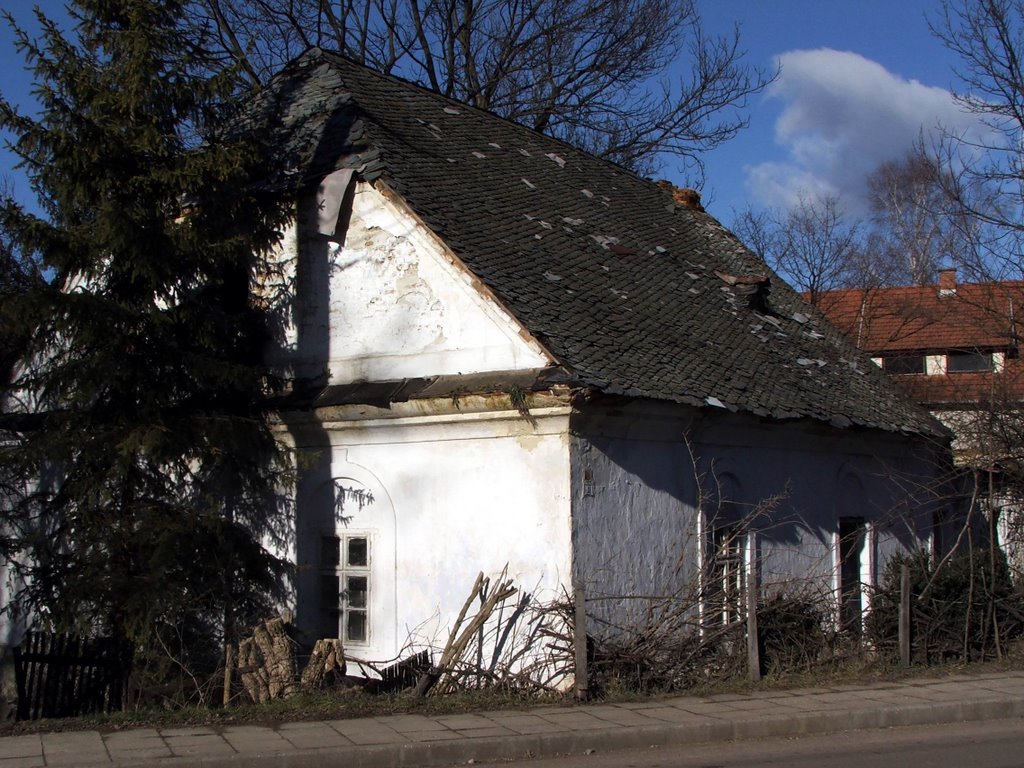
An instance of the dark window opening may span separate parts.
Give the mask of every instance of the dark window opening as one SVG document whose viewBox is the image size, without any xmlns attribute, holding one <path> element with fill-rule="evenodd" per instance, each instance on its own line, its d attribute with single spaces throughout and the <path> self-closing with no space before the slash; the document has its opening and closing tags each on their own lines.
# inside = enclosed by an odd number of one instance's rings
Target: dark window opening
<svg viewBox="0 0 1024 768">
<path fill-rule="evenodd" d="M 887 372 L 893 374 L 926 374 L 926 357 L 923 355 L 911 354 L 887 356 L 883 358 L 883 369 Z"/>
<path fill-rule="evenodd" d="M 932 514 L 932 524 L 930 553 L 933 567 L 942 558 L 945 553 L 945 545 L 943 531 L 945 524 L 945 514 L 943 510 L 934 510 Z"/>
<path fill-rule="evenodd" d="M 859 637 L 862 627 L 862 586 L 861 581 L 862 557 L 866 536 L 866 525 L 864 519 L 859 517 L 840 517 L 838 523 L 839 527 L 838 556 L 839 584 L 839 608 L 840 628 Z"/>
<path fill-rule="evenodd" d="M 947 353 L 947 373 L 968 372 L 984 372 L 993 370 L 993 356 L 991 352 L 965 352 L 957 351 Z"/>
</svg>

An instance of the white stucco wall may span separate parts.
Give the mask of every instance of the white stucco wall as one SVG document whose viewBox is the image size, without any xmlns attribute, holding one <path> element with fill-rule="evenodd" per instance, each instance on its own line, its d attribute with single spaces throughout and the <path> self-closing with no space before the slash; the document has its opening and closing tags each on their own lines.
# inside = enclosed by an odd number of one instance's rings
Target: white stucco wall
<svg viewBox="0 0 1024 768">
<path fill-rule="evenodd" d="M 515 411 L 480 414 L 452 414 L 355 422 L 327 422 L 320 428 L 297 429 L 299 446 L 320 453 L 320 461 L 307 469 L 296 500 L 299 525 L 297 624 L 311 632 L 316 623 L 316 539 L 337 524 L 339 530 L 368 531 L 372 537 L 371 634 L 368 647 L 350 647 L 351 654 L 369 660 L 393 659 L 410 639 L 443 645 L 448 630 L 480 572 L 496 577 L 505 565 L 518 586 L 541 599 L 556 597 L 560 587 L 569 583 L 570 564 L 568 415 L 566 408 L 534 413 L 534 424 Z M 347 487 L 356 482 L 372 492 L 375 501 L 361 509 L 348 504 L 343 523 L 324 513 L 323 484 L 339 477 Z"/>
<path fill-rule="evenodd" d="M 540 368 L 551 362 L 544 350 L 492 299 L 482 285 L 408 211 L 366 182 L 354 182 L 350 211 L 346 206 L 347 228 L 335 239 L 318 234 L 312 221 L 317 215 L 312 200 L 302 201 L 296 224 L 287 231 L 280 250 L 281 275 L 267 285 L 281 322 L 279 345 L 274 359 L 305 376 L 321 372 L 330 384 Z"/>
</svg>

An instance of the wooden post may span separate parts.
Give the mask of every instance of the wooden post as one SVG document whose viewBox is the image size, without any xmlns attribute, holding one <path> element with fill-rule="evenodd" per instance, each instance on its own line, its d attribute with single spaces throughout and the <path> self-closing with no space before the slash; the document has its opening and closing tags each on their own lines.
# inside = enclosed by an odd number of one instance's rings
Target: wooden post
<svg viewBox="0 0 1024 768">
<path fill-rule="evenodd" d="M 223 694 L 223 706 L 226 707 L 230 706 L 232 695 L 233 674 L 235 663 L 235 659 L 234 646 L 230 641 L 225 644 L 225 665 L 223 685 L 224 689 Z"/>
<path fill-rule="evenodd" d="M 575 582 L 574 587 L 575 617 L 574 622 L 575 676 L 575 696 L 580 701 L 586 701 L 588 697 L 587 644 L 586 625 L 585 590 L 582 582 Z"/>
<path fill-rule="evenodd" d="M 898 633 L 900 657 L 900 663 L 902 667 L 909 667 L 911 663 L 911 587 L 909 566 L 905 564 L 901 566 L 900 581 L 900 595 L 899 612 Z"/>
<path fill-rule="evenodd" d="M 758 585 L 756 563 L 756 536 L 755 532 L 749 532 L 747 538 L 746 596 L 747 642 L 748 674 L 751 682 L 757 682 L 761 680 L 761 664 L 759 648 L 759 636 L 757 618 L 758 594 Z"/>
</svg>

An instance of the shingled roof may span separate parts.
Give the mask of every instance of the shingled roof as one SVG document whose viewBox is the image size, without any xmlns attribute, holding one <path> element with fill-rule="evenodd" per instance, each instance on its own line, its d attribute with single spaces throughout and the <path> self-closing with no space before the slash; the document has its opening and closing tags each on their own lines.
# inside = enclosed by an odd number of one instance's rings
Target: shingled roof
<svg viewBox="0 0 1024 768">
<path fill-rule="evenodd" d="M 276 152 L 284 170 L 277 181 L 295 187 L 315 183 L 335 168 L 354 168 L 363 179 L 393 190 L 491 292 L 555 356 L 576 382 L 606 393 L 744 411 L 776 419 L 811 418 L 842 427 L 853 425 L 899 432 L 941 434 L 941 429 L 925 412 L 898 394 L 871 363 L 709 214 L 675 203 L 670 190 L 547 136 L 401 80 L 365 69 L 337 55 L 313 49 L 286 67 L 257 99 L 253 112 L 275 131 Z"/>
<path fill-rule="evenodd" d="M 820 293 L 817 305 L 834 325 L 852 339 L 864 351 L 875 355 L 905 352 L 944 352 L 948 350 L 1005 350 L 1017 347 L 1016 316 L 1024 305 L 1024 281 L 958 284 L 944 292 L 938 285 L 925 285 L 839 290 Z"/>
</svg>

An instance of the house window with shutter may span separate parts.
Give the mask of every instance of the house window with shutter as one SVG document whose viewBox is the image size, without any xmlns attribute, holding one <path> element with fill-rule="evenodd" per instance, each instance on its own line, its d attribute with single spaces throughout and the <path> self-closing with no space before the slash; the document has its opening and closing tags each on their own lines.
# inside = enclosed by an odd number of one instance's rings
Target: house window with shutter
<svg viewBox="0 0 1024 768">
<path fill-rule="evenodd" d="M 357 533 L 346 533 L 339 536 L 321 536 L 320 573 L 320 606 L 324 623 L 322 632 L 323 636 L 341 638 L 346 645 L 368 645 L 370 629 L 368 609 L 370 592 L 370 539 L 368 535 Z"/>
</svg>

